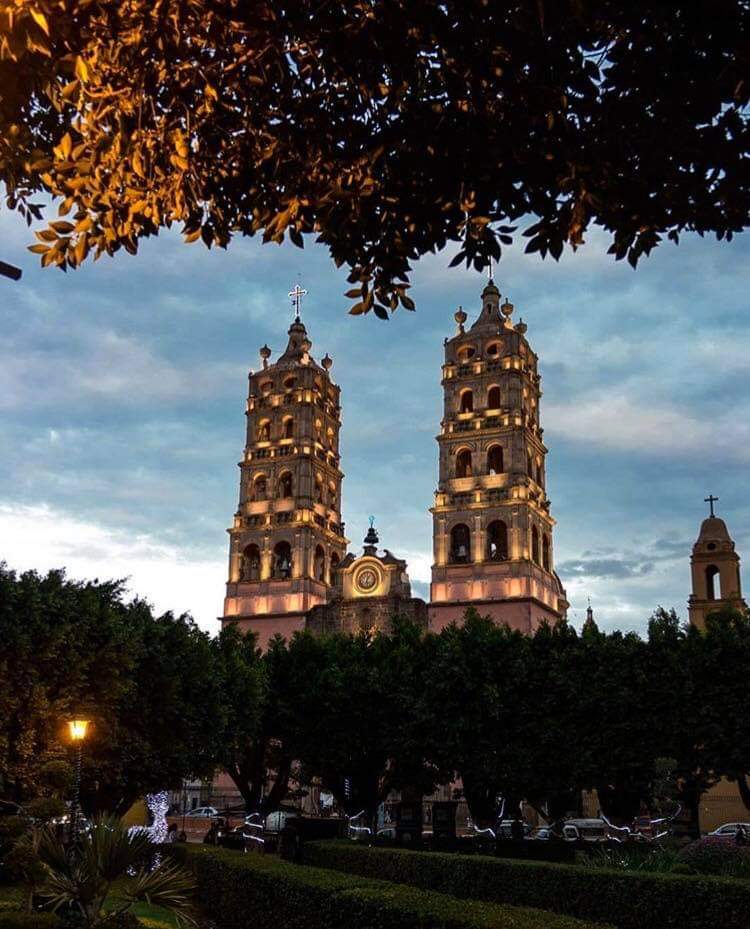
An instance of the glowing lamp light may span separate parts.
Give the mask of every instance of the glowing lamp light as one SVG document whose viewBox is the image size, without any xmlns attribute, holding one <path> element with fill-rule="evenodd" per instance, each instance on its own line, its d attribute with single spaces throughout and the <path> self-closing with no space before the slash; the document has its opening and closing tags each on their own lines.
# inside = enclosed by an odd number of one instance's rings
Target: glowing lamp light
<svg viewBox="0 0 750 929">
<path fill-rule="evenodd" d="M 89 721 L 84 719 L 72 719 L 68 724 L 71 740 L 75 742 L 79 742 L 85 739 L 89 723 Z"/>
</svg>

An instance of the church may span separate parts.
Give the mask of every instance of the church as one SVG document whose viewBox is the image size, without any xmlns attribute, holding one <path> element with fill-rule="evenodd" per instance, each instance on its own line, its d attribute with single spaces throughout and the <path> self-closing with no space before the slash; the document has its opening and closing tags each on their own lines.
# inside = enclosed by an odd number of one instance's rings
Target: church
<svg viewBox="0 0 750 929">
<path fill-rule="evenodd" d="M 332 378 L 333 360 L 326 354 L 317 362 L 312 354 L 312 342 L 300 316 L 301 288 L 291 291 L 297 310 L 284 352 L 274 360 L 267 344 L 260 349 L 261 368 L 249 374 L 245 446 L 240 468 L 239 504 L 230 530 L 229 573 L 222 621 L 256 633 L 261 648 L 277 633 L 289 638 L 297 629 L 318 632 L 387 629 L 393 615 L 407 616 L 434 632 L 462 618 L 468 606 L 524 632 L 566 616 L 568 604 L 563 586 L 554 569 L 553 520 L 546 491 L 546 450 L 540 418 L 541 381 L 537 358 L 526 337 L 527 325 L 513 320 L 514 308 L 490 279 L 483 291 L 473 323 L 461 308 L 455 313 L 456 333 L 445 340 L 442 372 L 443 418 L 438 425 L 439 477 L 432 513 L 434 559 L 429 603 L 412 595 L 406 562 L 387 548 L 380 550 L 378 533 L 371 524 L 360 553 L 351 552 L 341 517 L 343 476 L 338 445 L 343 416 L 341 391 Z"/>
</svg>

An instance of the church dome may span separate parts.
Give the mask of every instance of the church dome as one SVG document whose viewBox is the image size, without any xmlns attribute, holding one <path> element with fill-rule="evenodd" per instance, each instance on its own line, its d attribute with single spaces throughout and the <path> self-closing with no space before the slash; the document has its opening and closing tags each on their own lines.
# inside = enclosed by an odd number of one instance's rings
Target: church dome
<svg viewBox="0 0 750 929">
<path fill-rule="evenodd" d="M 698 539 L 698 542 L 715 541 L 732 541 L 725 523 L 721 518 L 715 516 L 706 518 L 702 523 Z"/>
</svg>

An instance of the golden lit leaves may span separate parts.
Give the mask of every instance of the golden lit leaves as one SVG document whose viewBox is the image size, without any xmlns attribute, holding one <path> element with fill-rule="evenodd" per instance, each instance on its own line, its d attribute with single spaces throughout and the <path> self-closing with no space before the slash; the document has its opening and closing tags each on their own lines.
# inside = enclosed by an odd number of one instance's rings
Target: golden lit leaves
<svg viewBox="0 0 750 929">
<path fill-rule="evenodd" d="M 413 260 L 457 242 L 456 262 L 481 270 L 513 242 L 518 218 L 533 215 L 526 250 L 558 258 L 566 243 L 577 248 L 591 222 L 611 231 L 613 254 L 634 264 L 666 235 L 674 240 L 684 228 L 729 237 L 748 223 L 750 203 L 745 182 L 748 141 L 748 62 L 741 38 L 750 28 L 746 4 L 726 4 L 708 36 L 699 11 L 633 4 L 612 7 L 613 23 L 585 5 L 545 5 L 544 27 L 522 6 L 347 0 L 310 7 L 305 0 L 261 0 L 251 5 L 210 3 L 202 0 L 0 0 L 0 177 L 7 190 L 7 205 L 31 222 L 42 214 L 32 195 L 41 189 L 60 202 L 59 219 L 40 232 L 32 249 L 45 264 L 68 268 L 122 249 L 134 254 L 141 239 L 177 223 L 186 241 L 224 247 L 238 234 L 303 246 L 306 234 L 327 245 L 335 264 L 349 266 L 351 313 L 386 318 L 399 307 L 414 309 L 407 283 Z"/>
</svg>

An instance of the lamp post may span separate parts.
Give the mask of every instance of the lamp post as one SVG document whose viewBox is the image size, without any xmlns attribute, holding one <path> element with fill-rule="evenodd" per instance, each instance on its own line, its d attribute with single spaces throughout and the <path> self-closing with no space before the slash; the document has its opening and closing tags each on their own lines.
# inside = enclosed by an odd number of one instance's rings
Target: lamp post
<svg viewBox="0 0 750 929">
<path fill-rule="evenodd" d="M 68 725 L 71 739 L 76 747 L 74 789 L 71 807 L 71 834 L 72 844 L 77 841 L 79 832 L 80 791 L 82 758 L 82 748 L 89 724 L 88 719 L 76 718 L 69 721 Z"/>
</svg>

